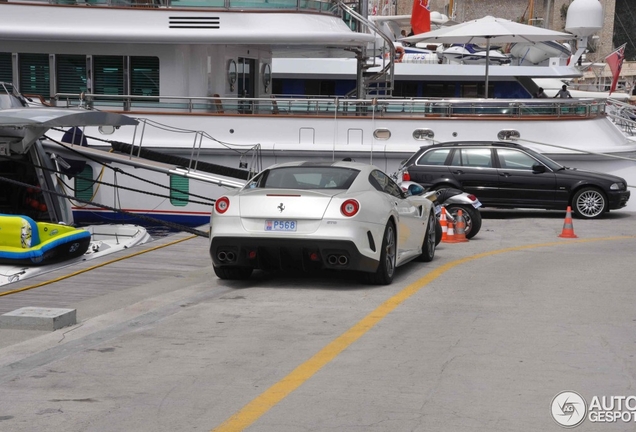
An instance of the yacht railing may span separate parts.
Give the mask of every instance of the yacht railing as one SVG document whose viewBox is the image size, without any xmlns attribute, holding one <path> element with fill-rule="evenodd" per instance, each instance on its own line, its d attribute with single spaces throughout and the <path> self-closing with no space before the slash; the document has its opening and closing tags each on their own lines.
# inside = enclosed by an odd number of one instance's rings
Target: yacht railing
<svg viewBox="0 0 636 432">
<path fill-rule="evenodd" d="M 80 106 L 103 110 L 114 110 L 128 112 L 173 112 L 249 115 L 283 115 L 326 116 L 340 117 L 349 116 L 406 117 L 457 117 L 468 116 L 491 117 L 510 117 L 514 118 L 547 116 L 552 117 L 575 117 L 588 118 L 604 116 L 606 100 L 585 98 L 561 99 L 435 99 L 377 98 L 373 99 L 280 97 L 260 98 L 214 97 L 185 97 L 122 95 L 77 94 L 59 93 L 52 99 L 56 106 Z"/>
<path fill-rule="evenodd" d="M 309 10 L 324 13 L 328 13 L 339 14 L 336 6 L 332 1 L 309 0 L 4 0 L 1 2 L 8 3 L 50 4 L 72 6 L 129 7 L 158 8 L 208 8 L 234 10 L 264 9 L 291 10 Z"/>
<path fill-rule="evenodd" d="M 612 121 L 628 135 L 632 136 L 636 135 L 636 106 L 614 99 L 608 99 L 607 106 L 607 112 Z"/>
</svg>

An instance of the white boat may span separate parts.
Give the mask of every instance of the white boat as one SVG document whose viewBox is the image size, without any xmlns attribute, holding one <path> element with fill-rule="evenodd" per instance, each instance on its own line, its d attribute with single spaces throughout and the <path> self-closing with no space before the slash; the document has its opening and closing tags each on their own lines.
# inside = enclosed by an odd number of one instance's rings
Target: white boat
<svg viewBox="0 0 636 432">
<path fill-rule="evenodd" d="M 108 224 L 106 225 L 92 225 L 81 228 L 91 233 L 91 241 L 87 250 L 82 256 L 43 265 L 32 265 L 0 263 L 0 286 L 24 280 L 66 267 L 129 249 L 147 242 L 151 240 L 151 236 L 144 227 L 132 224 Z"/>
<path fill-rule="evenodd" d="M 3 225 L 0 240 L 0 286 L 22 280 L 80 262 L 100 257 L 150 241 L 150 236 L 145 228 L 130 224 L 88 226 L 71 230 L 74 221 L 69 202 L 60 187 L 59 176 L 55 172 L 57 161 L 47 153 L 38 138 L 52 127 L 100 125 L 116 127 L 135 124 L 133 120 L 125 116 L 93 111 L 46 108 L 23 108 L 18 97 L 10 93 L 5 84 L 0 83 L 0 116 L 0 211 L 3 215 L 2 220 L 6 222 L 12 219 L 29 220 L 36 226 L 34 220 L 44 225 L 43 233 L 33 233 L 30 226 L 24 224 L 16 242 L 11 239 L 11 227 Z M 56 257 L 49 262 L 46 254 L 36 255 L 38 238 L 49 232 L 49 237 L 57 235 L 56 230 L 66 230 L 83 239 L 77 243 L 65 243 L 57 238 L 51 244 L 51 251 Z M 83 232 L 88 231 L 90 236 Z"/>
<path fill-rule="evenodd" d="M 491 65 L 505 65 L 511 63 L 511 57 L 503 53 L 497 49 L 493 49 L 487 50 L 474 44 L 454 44 L 440 52 L 439 56 L 448 63 L 453 64 L 476 64 L 481 65 L 486 63 L 487 58 Z"/>
<path fill-rule="evenodd" d="M 45 103 L 125 113 L 141 121 L 135 130 L 89 127 L 83 128 L 89 147 L 74 145 L 59 152 L 111 150 L 111 142 L 123 142 L 166 154 L 212 162 L 246 173 L 272 163 L 300 159 L 329 159 L 347 157 L 375 163 L 390 173 L 414 150 L 432 141 L 512 139 L 533 147 L 565 163 L 582 158 L 571 165 L 593 168 L 601 154 L 624 155 L 636 151 L 636 144 L 605 115 L 606 99 L 531 99 L 535 77 L 571 78 L 581 76 L 577 68 L 560 60 L 545 66 L 492 65 L 489 72 L 492 99 L 479 99 L 483 91 L 484 65 L 425 64 L 414 62 L 391 63 L 376 41 L 378 34 L 365 30 L 374 23 L 343 21 L 343 11 L 330 2 L 262 1 L 228 0 L 224 2 L 175 0 L 149 4 L 101 1 L 68 5 L 35 0 L 27 3 L 9 1 L 0 3 L 4 24 L 0 29 L 4 55 L 0 53 L 0 79 L 13 81 L 23 93 L 41 95 Z M 194 182 L 193 177 L 166 175 L 166 171 L 153 171 L 143 176 L 165 186 L 172 183 L 183 195 L 134 196 L 123 190 L 116 193 L 105 185 L 90 184 L 94 200 L 138 214 L 197 224 L 207 223 L 211 205 L 182 201 L 192 192 L 212 200 L 226 187 Z M 113 213 L 88 206 L 74 205 L 75 217 L 115 217 Z M 376 86 L 394 86 L 393 96 L 366 93 L 362 79 L 375 80 Z M 111 185 L 123 181 L 121 172 L 108 173 L 101 178 Z M 361 78 L 352 83 L 362 97 L 349 97 L 351 75 Z M 49 136 L 59 142 L 65 131 L 51 131 Z M 93 178 L 97 178 L 103 167 L 91 163 Z M 135 189 L 148 188 L 127 179 L 125 184 Z M 355 17 L 355 11 L 347 9 L 346 17 Z M 112 166 L 128 169 L 114 160 Z M 362 29 L 353 32 L 347 24 Z M 44 144 L 56 148 L 53 140 Z M 154 184 L 149 191 L 158 193 Z M 384 70 L 388 75 L 374 75 Z"/>
<path fill-rule="evenodd" d="M 521 65 L 543 65 L 548 63 L 550 59 L 561 58 L 569 60 L 572 55 L 571 49 L 568 44 L 551 41 L 531 43 L 516 43 L 511 46 L 510 51 L 511 56 L 517 59 L 516 64 Z"/>
</svg>

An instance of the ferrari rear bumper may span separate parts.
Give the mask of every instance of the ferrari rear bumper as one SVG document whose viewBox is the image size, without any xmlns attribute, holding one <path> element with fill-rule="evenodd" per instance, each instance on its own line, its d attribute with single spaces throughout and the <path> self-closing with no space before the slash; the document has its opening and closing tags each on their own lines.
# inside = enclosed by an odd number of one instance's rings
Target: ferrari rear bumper
<svg viewBox="0 0 636 432">
<path fill-rule="evenodd" d="M 217 236 L 212 239 L 210 246 L 210 253 L 214 266 L 226 266 L 250 267 L 255 269 L 272 270 L 280 269 L 309 270 L 329 269 L 340 270 L 350 270 L 368 272 L 375 272 L 378 266 L 378 261 L 361 254 L 354 242 L 346 240 L 330 239 L 292 239 L 249 237 L 221 237 Z M 371 250 L 376 248 L 370 235 Z"/>
</svg>

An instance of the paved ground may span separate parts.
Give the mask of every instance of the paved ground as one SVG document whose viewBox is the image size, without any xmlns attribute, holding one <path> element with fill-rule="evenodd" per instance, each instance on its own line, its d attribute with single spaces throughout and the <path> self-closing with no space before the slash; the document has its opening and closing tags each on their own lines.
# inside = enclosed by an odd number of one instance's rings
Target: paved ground
<svg viewBox="0 0 636 432">
<path fill-rule="evenodd" d="M 614 212 L 602 221 L 573 221 L 578 239 L 560 239 L 564 214 L 557 212 L 485 211 L 482 232 L 468 244 L 440 244 L 433 263 L 413 263 L 400 268 L 393 286 L 369 287 L 346 275 L 257 275 L 247 282 L 221 282 L 214 275 L 207 256 L 205 239 L 196 238 L 112 264 L 40 288 L 0 298 L 0 307 L 21 307 L 48 297 L 57 305 L 77 308 L 80 324 L 51 333 L 0 329 L 0 431 L 173 431 L 178 430 L 335 431 L 508 431 L 561 430 L 550 414 L 551 400 L 561 391 L 574 390 L 590 402 L 594 396 L 636 396 L 636 314 L 634 288 L 636 241 L 636 213 Z M 636 422 L 594 423 L 586 419 L 577 431 L 634 430 Z M 92 289 L 84 298 L 75 293 L 83 283 Z M 65 290 L 74 292 L 64 304 Z M 161 240 L 167 244 L 178 237 Z"/>
</svg>

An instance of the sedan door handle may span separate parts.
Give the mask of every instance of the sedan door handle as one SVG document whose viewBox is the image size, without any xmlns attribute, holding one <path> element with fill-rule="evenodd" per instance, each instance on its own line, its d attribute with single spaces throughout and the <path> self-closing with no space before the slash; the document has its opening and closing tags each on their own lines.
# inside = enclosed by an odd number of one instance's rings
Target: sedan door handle
<svg viewBox="0 0 636 432">
<path fill-rule="evenodd" d="M 454 174 L 464 174 L 464 171 L 462 170 L 457 170 L 452 172 Z"/>
<path fill-rule="evenodd" d="M 509 177 L 511 176 L 510 173 L 505 172 L 503 173 L 500 172 L 499 174 L 500 176 Z"/>
</svg>

